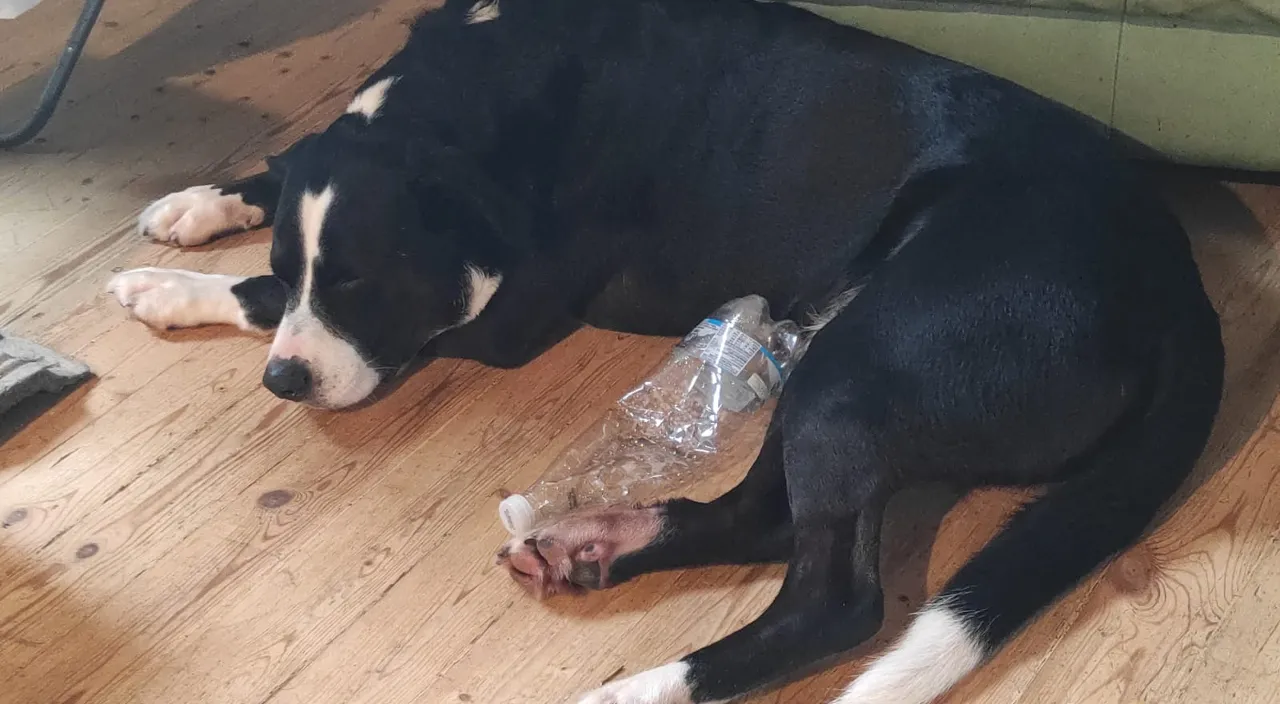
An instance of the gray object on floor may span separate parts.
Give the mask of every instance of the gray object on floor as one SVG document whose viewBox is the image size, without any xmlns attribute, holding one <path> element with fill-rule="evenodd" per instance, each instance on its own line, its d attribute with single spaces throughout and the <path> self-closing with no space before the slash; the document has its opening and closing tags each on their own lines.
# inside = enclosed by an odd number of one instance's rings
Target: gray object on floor
<svg viewBox="0 0 1280 704">
<path fill-rule="evenodd" d="M 0 415 L 7 413 L 19 403 L 41 393 L 59 394 L 70 389 L 88 379 L 91 373 L 87 366 L 34 343 L 0 333 Z"/>
</svg>

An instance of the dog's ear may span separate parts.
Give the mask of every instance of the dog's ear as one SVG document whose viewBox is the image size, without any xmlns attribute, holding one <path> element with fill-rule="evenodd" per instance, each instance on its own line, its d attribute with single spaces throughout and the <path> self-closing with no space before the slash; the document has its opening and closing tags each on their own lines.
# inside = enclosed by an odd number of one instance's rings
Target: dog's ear
<svg viewBox="0 0 1280 704">
<path fill-rule="evenodd" d="M 502 248 L 506 256 L 521 257 L 533 248 L 530 218 L 527 208 L 486 174 L 473 157 L 455 148 L 411 144 L 405 153 L 414 193 L 419 201 L 426 222 L 440 222 L 445 218 L 450 226 L 465 227 L 463 232 L 486 235 Z"/>
<path fill-rule="evenodd" d="M 265 159 L 267 170 L 282 179 L 286 176 L 293 163 L 297 161 L 311 149 L 319 138 L 318 134 L 312 133 L 303 136 L 279 154 L 269 156 Z"/>
</svg>

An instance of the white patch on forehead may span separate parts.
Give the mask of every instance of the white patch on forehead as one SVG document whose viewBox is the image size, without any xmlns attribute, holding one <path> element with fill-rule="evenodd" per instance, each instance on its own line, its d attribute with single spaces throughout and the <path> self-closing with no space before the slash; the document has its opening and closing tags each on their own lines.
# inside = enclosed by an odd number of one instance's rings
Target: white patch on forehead
<svg viewBox="0 0 1280 704">
<path fill-rule="evenodd" d="M 473 320 L 480 315 L 500 286 L 502 279 L 501 274 L 488 274 L 475 265 L 469 264 L 466 266 L 467 300 L 467 308 L 465 316 L 459 325 L 464 324 Z"/>
<path fill-rule="evenodd" d="M 320 193 L 304 192 L 299 203 L 299 222 L 303 263 L 302 276 L 295 305 L 287 311 L 279 326 L 269 354 L 270 358 L 302 360 L 312 373 L 314 388 L 308 402 L 328 408 L 340 408 L 362 401 L 377 387 L 380 377 L 353 344 L 325 325 L 317 313 L 313 292 L 315 269 L 321 257 L 321 239 L 327 215 L 336 197 L 334 186 L 330 184 Z"/>
<path fill-rule="evenodd" d="M 492 21 L 498 19 L 501 14 L 498 0 L 480 0 L 468 11 L 465 23 L 469 25 L 477 24 Z"/>
<path fill-rule="evenodd" d="M 358 93 L 349 104 L 345 112 L 349 114 L 358 114 L 363 116 L 366 120 L 371 122 L 377 115 L 385 103 L 388 91 L 393 84 L 399 80 L 399 76 L 389 76 L 374 83 Z"/>
<path fill-rule="evenodd" d="M 308 191 L 303 193 L 299 208 L 299 226 L 301 233 L 303 264 L 302 280 L 300 285 L 299 308 L 310 308 L 310 296 L 315 265 L 320 255 L 320 239 L 325 219 L 335 197 L 334 185 L 330 184 L 318 195 Z"/>
</svg>

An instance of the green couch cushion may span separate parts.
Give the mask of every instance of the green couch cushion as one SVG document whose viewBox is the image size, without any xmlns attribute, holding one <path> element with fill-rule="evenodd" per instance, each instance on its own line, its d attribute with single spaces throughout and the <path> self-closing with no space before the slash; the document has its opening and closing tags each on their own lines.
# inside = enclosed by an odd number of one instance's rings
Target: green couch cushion
<svg viewBox="0 0 1280 704">
<path fill-rule="evenodd" d="M 1227 32 L 1268 33 L 1280 34 L 1280 0 L 1129 0 L 1128 4 L 1114 0 L 816 0 L 815 5 L 880 7 L 889 9 L 914 10 L 1060 15 L 1118 20 L 1123 17 L 1132 22 L 1152 21 L 1180 26 Z"/>
<path fill-rule="evenodd" d="M 1175 160 L 1212 166 L 1280 172 L 1280 0 L 1262 0 L 1211 2 L 1204 0 L 1126 0 L 1096 0 L 818 0 L 796 4 L 842 23 L 850 24 L 992 72 L 1074 107 Z"/>
</svg>

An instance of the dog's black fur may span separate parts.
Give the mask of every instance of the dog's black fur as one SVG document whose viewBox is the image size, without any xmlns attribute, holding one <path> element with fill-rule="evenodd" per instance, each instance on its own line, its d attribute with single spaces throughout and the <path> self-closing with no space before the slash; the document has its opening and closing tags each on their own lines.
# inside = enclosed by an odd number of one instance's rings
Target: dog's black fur
<svg viewBox="0 0 1280 704">
<path fill-rule="evenodd" d="M 880 518 L 888 496 L 907 485 L 940 480 L 964 486 L 1050 485 L 936 595 L 895 651 L 856 681 L 840 702 L 924 702 L 943 692 L 1067 589 L 1138 537 L 1197 461 L 1217 411 L 1224 370 L 1220 331 L 1180 225 L 1090 120 L 1003 80 L 786 6 L 731 0 L 454 0 L 418 21 L 405 48 L 369 79 L 367 88 L 394 77 L 374 115 L 350 113 L 273 161 L 265 173 L 220 188 L 275 218 L 271 275 L 232 286 L 250 327 L 273 328 L 297 306 L 307 260 L 300 252 L 300 200 L 334 186 L 310 286 L 325 329 L 355 347 L 371 369 L 398 369 L 420 351 L 510 368 L 527 362 L 583 324 L 642 334 L 681 334 L 725 300 L 756 292 L 770 300 L 774 315 L 824 322 L 784 391 L 762 451 L 742 485 L 709 505 L 684 501 L 570 517 L 502 550 L 514 576 L 540 593 L 609 586 L 646 572 L 705 564 L 789 561 L 788 575 L 774 605 L 748 627 L 673 664 L 597 690 L 585 702 L 669 704 L 726 700 L 774 683 L 864 640 L 879 628 L 883 607 L 878 572 Z M 478 295 L 467 271 L 502 281 L 474 321 L 465 312 Z M 281 395 L 305 400 L 310 374 L 303 354 Z"/>
</svg>

